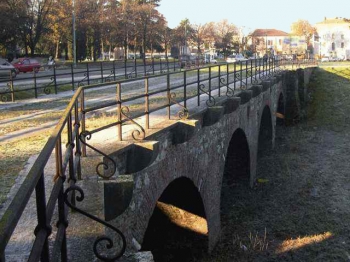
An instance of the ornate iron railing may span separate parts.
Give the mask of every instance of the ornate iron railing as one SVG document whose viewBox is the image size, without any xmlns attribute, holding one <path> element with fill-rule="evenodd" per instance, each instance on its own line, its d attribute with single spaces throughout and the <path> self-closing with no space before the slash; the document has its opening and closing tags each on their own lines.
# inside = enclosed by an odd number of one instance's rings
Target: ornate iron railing
<svg viewBox="0 0 350 262">
<path fill-rule="evenodd" d="M 98 163 L 96 167 L 96 173 L 104 179 L 115 176 L 117 163 L 106 153 L 86 141 L 92 139 L 95 134 L 113 126 L 117 127 L 116 138 L 120 141 L 125 140 L 124 129 L 125 125 L 130 123 L 137 128 L 130 131 L 133 139 L 137 140 L 146 138 L 150 125 L 150 115 L 156 111 L 158 115 L 164 114 L 166 119 L 187 119 L 191 113 L 191 108 L 199 106 L 212 106 L 216 104 L 216 100 L 223 96 L 231 97 L 249 85 L 254 84 L 277 73 L 280 68 L 286 65 L 290 65 L 290 61 L 282 60 L 265 61 L 259 60 L 250 60 L 236 63 L 212 65 L 178 72 L 169 72 L 164 75 L 154 75 L 138 78 L 87 86 L 78 88 L 46 144 L 33 165 L 16 195 L 0 220 L 0 261 L 5 262 L 5 254 L 8 243 L 17 226 L 30 197 L 36 191 L 37 226 L 34 232 L 35 240 L 28 261 L 59 261 L 67 261 L 67 233 L 69 212 L 68 207 L 91 219 L 96 221 L 107 227 L 119 235 L 119 244 L 120 250 L 113 257 L 106 257 L 98 251 L 97 246 L 102 240 L 107 242 L 107 248 L 113 244 L 112 240 L 106 236 L 97 239 L 93 247 L 96 257 L 105 261 L 112 261 L 123 255 L 126 247 L 125 237 L 121 231 L 103 220 L 79 208 L 79 204 L 84 198 L 84 190 L 76 185 L 77 179 L 81 179 L 81 157 L 87 155 L 86 146 L 104 157 L 104 162 Z M 88 107 L 86 105 L 85 92 L 94 88 L 109 85 L 115 85 L 116 90 L 115 100 Z M 89 113 L 111 108 L 116 111 L 114 121 L 92 130 L 86 130 Z M 45 184 L 44 180 L 46 169 L 54 154 L 55 169 L 54 184 L 46 202 Z M 124 93 L 123 87 L 132 83 L 139 83 L 143 81 L 144 91 L 139 89 L 131 97 Z M 53 218 L 57 220 L 57 231 L 52 241 L 49 245 L 49 237 L 52 231 Z M 141 110 L 132 112 L 131 105 Z M 150 82 L 159 84 L 151 87 Z M 172 106 L 176 109 L 175 113 L 171 111 Z M 62 147 L 63 142 L 66 145 L 64 151 Z M 309 60 L 303 63 L 314 63 Z"/>
</svg>

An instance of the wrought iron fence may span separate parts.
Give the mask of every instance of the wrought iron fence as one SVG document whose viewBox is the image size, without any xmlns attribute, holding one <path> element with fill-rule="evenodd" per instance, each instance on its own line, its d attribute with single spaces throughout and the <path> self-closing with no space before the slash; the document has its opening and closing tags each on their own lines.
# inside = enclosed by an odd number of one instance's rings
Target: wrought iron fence
<svg viewBox="0 0 350 262">
<path fill-rule="evenodd" d="M 164 75 L 148 75 L 138 78 L 78 87 L 71 101 L 64 112 L 62 117 L 28 174 L 15 197 L 0 221 L 0 261 L 5 262 L 5 254 L 8 243 L 31 196 L 35 190 L 37 217 L 37 225 L 35 231 L 35 240 L 28 261 L 67 261 L 67 239 L 66 230 L 68 226 L 69 208 L 102 224 L 116 233 L 119 237 L 119 251 L 112 257 L 103 255 L 97 247 L 101 242 L 105 241 L 112 246 L 113 240 L 106 236 L 96 239 L 93 248 L 96 257 L 104 261 L 114 261 L 124 254 L 126 246 L 126 239 L 121 231 L 105 221 L 79 208 L 77 202 L 84 201 L 84 190 L 75 183 L 81 178 L 81 157 L 86 155 L 86 146 L 105 157 L 104 161 L 96 165 L 96 173 L 104 179 L 108 179 L 115 174 L 117 164 L 109 155 L 98 149 L 89 142 L 95 134 L 113 126 L 117 128 L 117 140 L 121 141 L 126 139 L 124 132 L 126 127 L 135 126 L 130 130 L 131 136 L 134 140 L 141 140 L 145 138 L 151 125 L 150 114 L 157 112 L 159 118 L 163 113 L 166 119 L 187 119 L 191 114 L 191 110 L 199 106 L 211 107 L 216 105 L 219 97 L 231 97 L 236 93 L 246 89 L 248 85 L 256 84 L 278 73 L 280 68 L 292 63 L 284 59 L 265 61 L 259 59 L 227 64 L 211 65 L 178 72 L 169 72 Z M 111 102 L 85 107 L 85 93 L 88 89 L 114 84 L 116 88 L 115 100 Z M 92 112 L 113 107 L 115 111 L 115 119 L 110 123 L 88 131 L 85 124 L 90 120 L 85 116 Z M 53 152 L 55 160 L 55 169 L 54 184 L 46 202 L 44 175 Z M 143 89 L 130 96 L 123 93 L 123 86 L 134 81 L 143 81 Z M 52 231 L 53 220 L 57 221 L 55 237 L 49 245 L 49 237 Z M 139 104 L 139 110 L 132 112 L 131 105 Z M 314 63 L 309 60 L 301 63 Z M 174 117 L 174 108 L 177 113 Z M 153 104 L 154 101 L 161 102 Z"/>
<path fill-rule="evenodd" d="M 27 73 L 26 77 L 23 77 L 23 72 L 18 75 L 7 72 L 0 74 L 0 96 L 2 102 L 10 101 L 14 102 L 16 98 L 21 97 L 27 98 L 32 97 L 38 98 L 41 95 L 47 95 L 52 93 L 56 94 L 62 91 L 70 90 L 74 91 L 77 87 L 94 84 L 141 77 L 147 75 L 162 74 L 175 71 L 180 70 L 179 60 L 171 58 L 165 59 L 156 59 L 132 60 L 93 63 L 80 63 L 75 68 L 73 64 L 65 65 L 52 65 L 54 66 L 45 65 L 37 67 L 32 71 Z"/>
</svg>

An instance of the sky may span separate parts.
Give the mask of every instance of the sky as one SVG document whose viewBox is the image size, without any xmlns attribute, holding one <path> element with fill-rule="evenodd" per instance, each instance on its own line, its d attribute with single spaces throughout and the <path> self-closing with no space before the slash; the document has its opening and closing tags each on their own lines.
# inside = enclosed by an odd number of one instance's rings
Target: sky
<svg viewBox="0 0 350 262">
<path fill-rule="evenodd" d="M 291 24 L 301 19 L 306 20 L 312 25 L 323 21 L 325 17 L 329 18 L 342 17 L 350 19 L 350 0 L 290 0 L 288 1 L 282 0 L 217 0 L 213 1 L 209 0 L 161 0 L 158 10 L 164 15 L 170 28 L 175 28 L 183 19 L 188 18 L 191 24 L 204 24 L 208 22 L 218 22 L 226 18 L 231 23 L 242 29 L 244 34 L 248 34 L 256 29 L 275 29 L 284 31 L 289 33 Z"/>
</svg>

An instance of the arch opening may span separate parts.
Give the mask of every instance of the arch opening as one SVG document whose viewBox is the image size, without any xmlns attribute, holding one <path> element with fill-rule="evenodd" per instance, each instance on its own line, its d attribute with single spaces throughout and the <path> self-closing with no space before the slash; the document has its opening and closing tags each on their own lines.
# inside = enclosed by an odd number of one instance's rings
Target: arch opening
<svg viewBox="0 0 350 262">
<path fill-rule="evenodd" d="M 232 223 L 232 207 L 241 199 L 239 198 L 245 197 L 246 192 L 249 187 L 250 177 L 250 152 L 248 142 L 245 134 L 242 129 L 237 129 L 232 136 L 228 147 L 225 162 L 224 172 L 222 180 L 221 195 L 220 201 L 221 221 L 222 227 L 229 227 L 228 224 Z"/>
<path fill-rule="evenodd" d="M 270 108 L 266 105 L 263 110 L 262 117 L 261 117 L 259 133 L 258 142 L 258 158 L 261 158 L 262 154 L 263 154 L 267 151 L 270 151 L 272 148 L 272 140 L 273 136 L 272 123 Z"/>
<path fill-rule="evenodd" d="M 149 222 L 143 241 L 142 250 L 151 251 L 154 257 L 154 261 L 192 261 L 200 258 L 205 255 L 208 249 L 208 229 L 204 207 L 201 196 L 193 182 L 189 178 L 181 177 L 169 184 L 160 197 L 157 202 L 154 210 Z"/>
<path fill-rule="evenodd" d="M 232 136 L 229 144 L 226 156 L 223 180 L 224 180 L 226 186 L 231 186 L 236 183 L 240 183 L 249 184 L 250 174 L 250 159 L 249 146 L 244 131 L 241 129 L 237 129 Z"/>
</svg>

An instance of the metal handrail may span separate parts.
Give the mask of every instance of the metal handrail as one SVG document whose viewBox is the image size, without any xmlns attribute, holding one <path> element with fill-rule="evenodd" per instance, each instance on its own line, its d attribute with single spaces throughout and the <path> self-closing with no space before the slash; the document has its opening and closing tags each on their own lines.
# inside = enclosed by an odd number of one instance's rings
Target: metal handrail
<svg viewBox="0 0 350 262">
<path fill-rule="evenodd" d="M 29 261 L 38 261 L 40 258 L 45 261 L 61 252 L 65 257 L 66 247 L 65 237 L 68 217 L 68 211 L 66 205 L 110 228 L 119 234 L 122 244 L 122 248 L 114 258 L 120 257 L 124 252 L 126 243 L 123 233 L 100 219 L 77 208 L 74 202 L 83 200 L 83 191 L 75 183 L 81 176 L 81 166 L 80 157 L 86 155 L 86 137 L 113 125 L 117 127 L 118 140 L 122 140 L 123 124 L 130 121 L 139 127 L 133 131 L 133 139 L 144 139 L 146 130 L 150 128 L 149 114 L 163 108 L 167 109 L 167 118 L 170 119 L 170 107 L 174 104 L 180 105 L 179 119 L 187 118 L 190 114 L 190 110 L 187 106 L 189 99 L 197 97 L 197 106 L 201 105 L 201 96 L 208 95 L 207 106 L 215 105 L 215 96 L 222 96 L 221 89 L 227 88 L 226 96 L 230 97 L 230 91 L 236 92 L 242 86 L 254 83 L 253 79 L 259 79 L 263 80 L 263 76 L 272 77 L 277 68 L 291 63 L 283 60 L 273 61 L 267 63 L 257 60 L 250 62 L 213 65 L 177 72 L 167 72 L 165 87 L 150 92 L 149 85 L 149 80 L 160 76 L 152 75 L 134 79 L 127 79 L 120 81 L 105 83 L 78 88 L 62 115 L 62 116 L 29 172 L 18 192 L 0 220 L 0 261 L 5 262 L 5 249 L 33 192 L 36 191 L 37 203 L 37 215 L 38 223 L 35 231 L 36 237 Z M 112 84 L 116 84 L 116 100 L 105 104 L 88 108 L 85 105 L 85 91 L 93 88 Z M 117 108 L 116 122 L 94 130 L 86 130 L 86 113 L 113 106 Z M 48 203 L 46 203 L 44 176 L 44 170 L 48 162 L 53 151 L 56 159 L 55 168 L 56 166 L 55 184 L 50 194 Z M 127 99 L 122 100 L 122 85 L 135 81 L 144 81 L 145 90 L 143 94 Z M 51 233 L 51 222 L 57 201 L 58 205 L 58 227 L 53 254 L 49 253 L 48 237 Z M 140 100 L 144 100 L 144 112 L 131 116 L 125 103 Z M 166 92 L 165 99 L 167 103 L 156 108 L 150 109 L 149 104 L 149 96 Z M 170 77 L 176 74 L 182 74 L 183 84 L 170 86 Z M 197 91 L 196 95 L 188 95 L 187 91 L 190 85 L 197 85 Z M 68 138 L 65 153 L 62 152 L 62 141 L 66 134 Z M 183 98 L 179 99 L 174 92 L 183 87 Z M 136 122 L 137 117 L 145 117 L 146 121 L 143 126 Z M 101 254 L 96 253 L 94 254 L 100 258 Z M 213 73 L 216 66 L 218 72 Z M 208 82 L 208 87 L 204 86 Z"/>
</svg>

